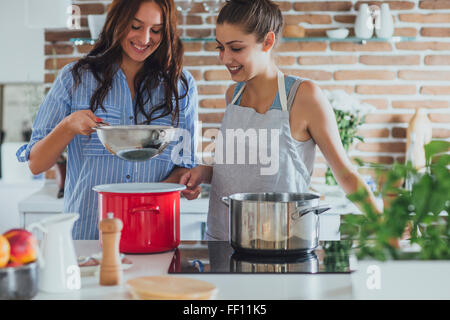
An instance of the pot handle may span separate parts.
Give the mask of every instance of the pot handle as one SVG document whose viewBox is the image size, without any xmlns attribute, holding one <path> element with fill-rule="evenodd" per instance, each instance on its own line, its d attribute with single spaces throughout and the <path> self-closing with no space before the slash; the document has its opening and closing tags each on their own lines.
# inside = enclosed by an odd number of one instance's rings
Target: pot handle
<svg viewBox="0 0 450 320">
<path fill-rule="evenodd" d="M 132 214 L 141 213 L 152 213 L 159 214 L 160 209 L 158 205 L 153 205 L 153 204 L 151 205 L 145 205 L 138 207 L 137 207 L 130 209 L 130 213 Z"/>
<path fill-rule="evenodd" d="M 315 214 L 319 215 L 320 214 L 327 211 L 332 208 L 327 204 L 323 205 L 322 205 L 314 207 L 301 208 L 297 209 L 297 211 L 293 213 L 291 217 L 295 220 L 300 218 L 305 215 L 313 211 L 315 211 Z"/>
<path fill-rule="evenodd" d="M 230 198 L 225 196 L 226 197 L 221 197 L 221 199 L 220 199 L 222 203 L 224 203 L 228 208 L 229 206 L 229 202 Z"/>
</svg>

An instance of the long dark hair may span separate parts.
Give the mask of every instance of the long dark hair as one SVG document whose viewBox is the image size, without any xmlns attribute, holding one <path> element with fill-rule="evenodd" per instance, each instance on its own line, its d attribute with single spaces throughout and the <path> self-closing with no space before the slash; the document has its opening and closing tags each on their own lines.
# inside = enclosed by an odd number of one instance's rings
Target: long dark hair
<svg viewBox="0 0 450 320">
<path fill-rule="evenodd" d="M 144 125 L 154 120 L 172 114 L 172 123 L 176 122 L 178 127 L 179 119 L 179 100 L 184 98 L 188 91 L 188 82 L 182 71 L 184 49 L 176 30 L 177 21 L 174 0 L 114 0 L 109 9 L 104 26 L 98 40 L 90 52 L 73 66 L 72 73 L 76 87 L 81 83 L 81 70 L 90 70 L 99 84 L 90 100 L 90 108 L 94 113 L 99 107 L 106 112 L 103 103 L 112 85 L 113 78 L 117 70 L 115 66 L 121 63 L 122 55 L 121 41 L 129 32 L 133 20 L 142 2 L 152 1 L 160 6 L 163 16 L 162 38 L 158 47 L 144 62 L 143 66 L 136 75 L 134 81 L 134 87 L 136 94 L 135 123 L 137 123 L 137 114 L 142 113 L 145 117 Z M 165 100 L 161 105 L 153 106 L 147 113 L 144 106 L 151 98 L 151 90 L 157 87 L 162 83 L 164 88 Z M 185 90 L 180 94 L 177 87 L 180 79 Z M 144 102 L 144 92 L 147 92 L 147 97 Z"/>
</svg>

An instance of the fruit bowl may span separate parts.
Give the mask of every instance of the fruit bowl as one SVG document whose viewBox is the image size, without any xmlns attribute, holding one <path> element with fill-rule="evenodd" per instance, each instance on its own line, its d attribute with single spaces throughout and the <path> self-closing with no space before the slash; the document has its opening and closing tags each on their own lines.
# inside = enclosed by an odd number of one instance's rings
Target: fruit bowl
<svg viewBox="0 0 450 320">
<path fill-rule="evenodd" d="M 38 263 L 35 261 L 27 264 L 15 267 L 8 267 L 0 268 L 0 300 L 26 300 L 31 299 L 38 293 L 38 280 L 39 268 Z"/>
</svg>

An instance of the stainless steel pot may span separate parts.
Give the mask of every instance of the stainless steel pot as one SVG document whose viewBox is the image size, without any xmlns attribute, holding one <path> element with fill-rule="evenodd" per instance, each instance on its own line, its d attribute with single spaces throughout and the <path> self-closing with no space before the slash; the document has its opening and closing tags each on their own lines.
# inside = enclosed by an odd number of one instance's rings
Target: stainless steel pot
<svg viewBox="0 0 450 320">
<path fill-rule="evenodd" d="M 38 291 L 39 269 L 38 262 L 35 261 L 21 266 L 0 268 L 0 300 L 25 300 L 32 299 L 36 295 Z"/>
<path fill-rule="evenodd" d="M 319 205 L 320 197 L 314 194 L 304 193 L 237 193 L 221 199 L 229 208 L 230 241 L 233 248 L 239 252 L 254 254 L 268 254 L 272 255 L 311 252 L 317 247 L 319 239 L 319 219 L 318 215 L 330 209 L 328 205 Z"/>
<path fill-rule="evenodd" d="M 146 161 L 162 153 L 172 140 L 176 129 L 169 126 L 147 125 L 122 125 L 116 126 L 102 125 L 94 128 L 97 132 L 100 141 L 108 151 L 122 159 L 130 161 Z"/>
</svg>

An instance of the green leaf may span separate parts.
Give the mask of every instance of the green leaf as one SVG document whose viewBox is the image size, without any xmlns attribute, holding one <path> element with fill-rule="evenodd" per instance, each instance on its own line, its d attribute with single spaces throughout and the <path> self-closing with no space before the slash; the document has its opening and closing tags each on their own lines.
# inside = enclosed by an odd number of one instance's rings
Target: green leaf
<svg viewBox="0 0 450 320">
<path fill-rule="evenodd" d="M 359 158 L 354 158 L 354 160 L 357 164 L 357 165 L 361 167 L 365 166 L 365 165 L 364 161 Z"/>
<path fill-rule="evenodd" d="M 413 200 L 412 203 L 415 208 L 416 215 L 423 216 L 429 212 L 428 204 L 429 204 L 430 193 L 432 188 L 432 183 L 433 183 L 432 179 L 429 175 L 425 175 L 413 186 L 412 193 Z"/>
<path fill-rule="evenodd" d="M 450 151 L 450 142 L 446 141 L 438 140 L 434 140 L 425 146 L 425 155 L 427 163 L 428 164 L 430 164 L 433 157 L 437 154 Z"/>
</svg>

